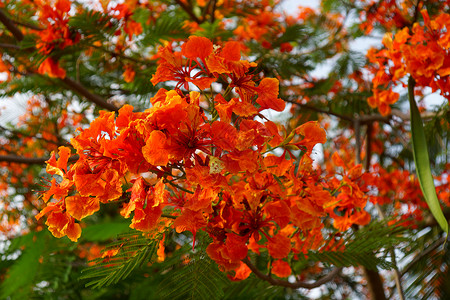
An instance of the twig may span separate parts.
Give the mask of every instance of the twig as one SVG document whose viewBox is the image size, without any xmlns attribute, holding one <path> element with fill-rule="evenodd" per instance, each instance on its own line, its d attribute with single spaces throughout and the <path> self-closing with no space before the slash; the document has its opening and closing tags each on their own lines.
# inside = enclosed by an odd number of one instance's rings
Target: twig
<svg viewBox="0 0 450 300">
<path fill-rule="evenodd" d="M 194 21 L 199 24 L 203 23 L 193 12 L 191 9 L 192 8 L 187 6 L 180 0 L 175 0 L 175 1 Z"/>
<path fill-rule="evenodd" d="M 310 289 L 316 288 L 334 279 L 340 272 L 343 268 L 336 268 L 331 271 L 326 275 L 318 280 L 314 282 L 310 282 L 298 281 L 292 283 L 288 281 L 282 280 L 277 279 L 263 273 L 254 265 L 251 262 L 247 257 L 243 261 L 252 271 L 257 277 L 270 283 L 273 285 L 285 287 L 295 289 L 301 288 Z"/>
<path fill-rule="evenodd" d="M 26 23 L 16 20 L 12 20 L 15 24 L 28 28 L 35 30 L 42 31 L 40 30 L 44 30 L 44 28 L 40 27 L 37 26 L 32 24 Z"/>
<path fill-rule="evenodd" d="M 77 81 L 75 81 L 68 77 L 66 77 L 60 80 L 65 83 L 70 89 L 78 93 L 99 106 L 110 111 L 114 111 L 118 112 L 119 108 L 112 104 L 107 102 L 106 100 L 101 97 L 97 95 L 92 93 Z"/>
<path fill-rule="evenodd" d="M 394 267 L 394 273 L 395 283 L 400 300 L 405 300 L 404 293 L 401 283 L 401 277 L 402 277 L 398 268 L 398 267 L 394 250 L 391 248 L 389 251 Z M 383 211 L 378 203 L 376 203 L 375 206 L 382 220 L 385 220 L 385 216 Z"/>
<path fill-rule="evenodd" d="M 17 45 L 12 44 L 0 43 L 0 48 L 9 49 L 14 49 L 18 50 L 22 48 L 21 47 Z"/>
<path fill-rule="evenodd" d="M 293 100 L 285 99 L 285 102 L 295 104 L 303 108 L 317 112 L 335 116 L 341 119 L 348 121 L 353 122 L 353 118 L 350 117 L 345 115 L 339 114 L 334 112 L 321 109 L 307 104 L 303 104 L 297 101 Z"/>
<path fill-rule="evenodd" d="M 15 155 L 0 155 L 0 162 L 18 163 L 27 164 L 34 164 L 41 165 L 45 164 L 46 161 L 49 160 L 49 157 L 42 157 L 38 158 L 26 157 Z M 79 159 L 78 155 L 75 155 L 71 157 L 70 156 L 69 161 L 75 161 Z"/>
<path fill-rule="evenodd" d="M 0 22 L 4 24 L 7 29 L 9 30 L 18 41 L 22 41 L 24 37 L 23 33 L 18 29 L 12 20 L 4 13 L 2 9 L 0 9 Z"/>
</svg>

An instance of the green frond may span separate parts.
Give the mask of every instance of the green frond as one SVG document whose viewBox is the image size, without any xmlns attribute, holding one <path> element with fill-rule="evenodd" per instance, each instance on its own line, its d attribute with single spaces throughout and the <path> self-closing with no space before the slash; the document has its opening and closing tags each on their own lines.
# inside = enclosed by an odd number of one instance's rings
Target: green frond
<svg viewBox="0 0 450 300">
<path fill-rule="evenodd" d="M 250 277 L 245 280 L 237 282 L 232 282 L 226 287 L 224 291 L 225 293 L 224 300 L 235 300 L 242 299 L 240 300 L 251 299 L 308 299 L 302 297 L 298 291 L 291 290 L 291 292 L 295 294 L 296 298 L 290 298 L 286 297 L 289 293 L 288 289 L 281 287 L 272 285 L 266 282 L 261 280 L 254 275 L 250 275 Z"/>
<path fill-rule="evenodd" d="M 183 22 L 176 16 L 172 17 L 168 15 L 162 17 L 157 19 L 156 22 L 149 26 L 144 27 L 144 31 L 142 37 L 139 41 L 140 46 L 147 47 L 152 47 L 163 44 L 161 42 L 173 39 L 181 39 L 189 37 L 187 33 L 183 28 Z"/>
<path fill-rule="evenodd" d="M 116 241 L 108 245 L 102 253 L 104 254 L 108 251 L 114 251 L 111 255 L 107 255 L 93 260 L 94 265 L 85 269 L 80 279 L 85 279 L 89 280 L 85 287 L 98 288 L 115 284 L 129 276 L 135 268 L 140 267 L 145 263 L 151 261 L 155 255 L 158 248 L 159 242 L 163 237 L 164 232 L 157 234 L 150 239 L 146 235 L 136 231 L 132 231 L 119 235 Z"/>
<path fill-rule="evenodd" d="M 73 280 L 69 278 L 72 268 L 72 264 L 76 257 L 75 253 L 67 253 L 74 250 L 74 244 L 67 239 L 56 239 L 50 235 L 48 231 L 41 231 L 36 233 L 31 233 L 18 238 L 14 239 L 5 252 L 0 261 L 0 265 L 10 266 L 6 274 L 5 279 L 0 286 L 0 299 L 29 299 L 38 297 L 46 293 L 46 289 L 54 289 L 58 285 L 63 285 L 67 286 L 73 284 Z M 51 282 L 53 286 L 46 286 Z"/>
<path fill-rule="evenodd" d="M 191 255 L 191 260 L 186 265 L 178 264 L 175 268 L 159 286 L 159 296 L 163 299 L 220 299 L 224 296 L 223 287 L 229 283 L 228 279 L 225 276 L 218 268 L 216 263 L 210 259 L 208 255 L 202 251 Z"/>
<path fill-rule="evenodd" d="M 36 75 L 30 76 L 24 76 L 19 78 L 15 78 L 9 82 L 0 83 L 0 90 L 2 91 L 0 94 L 0 98 L 12 97 L 19 93 L 22 94 L 28 93 L 39 94 L 43 94 L 47 95 L 51 93 L 56 93 L 61 91 L 61 87 L 57 84 L 55 84 L 54 80 L 47 77 L 40 76 Z"/>
<path fill-rule="evenodd" d="M 393 263 L 388 259 L 389 249 L 407 240 L 400 234 L 406 229 L 395 225 L 387 226 L 385 222 L 373 222 L 373 223 L 361 229 L 345 235 L 342 238 L 345 247 L 343 251 L 309 251 L 307 254 L 308 259 L 319 262 L 340 267 L 359 266 L 363 266 L 373 270 L 382 269 L 389 270 L 394 268 Z M 329 242 L 333 239 L 328 239 Z"/>
<path fill-rule="evenodd" d="M 448 283 L 449 285 L 450 248 L 448 243 L 444 244 L 443 238 L 439 238 L 441 234 L 440 230 L 432 230 L 425 233 L 421 233 L 416 239 L 414 243 L 411 243 L 403 249 L 404 253 L 404 257 L 400 260 L 399 264 L 403 266 L 402 270 L 405 289 L 405 296 L 409 299 L 447 299 L 449 294 Z M 438 269 L 436 266 L 440 266 Z"/>
<path fill-rule="evenodd" d="M 100 41 L 111 38 L 118 29 L 120 25 L 113 18 L 100 12 L 86 9 L 82 11 L 78 14 L 70 18 L 69 25 L 74 28 L 82 32 L 87 38 L 91 42 L 96 41 Z"/>
</svg>

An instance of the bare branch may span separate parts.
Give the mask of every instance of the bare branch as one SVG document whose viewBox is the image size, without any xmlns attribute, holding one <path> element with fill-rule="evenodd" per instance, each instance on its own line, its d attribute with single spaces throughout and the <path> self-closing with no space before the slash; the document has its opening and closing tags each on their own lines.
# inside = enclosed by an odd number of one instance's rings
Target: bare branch
<svg viewBox="0 0 450 300">
<path fill-rule="evenodd" d="M 17 45 L 12 44 L 0 43 L 0 48 L 9 49 L 14 49 L 18 50 L 22 48 L 21 47 Z"/>
<path fill-rule="evenodd" d="M 176 3 L 189 15 L 192 20 L 199 24 L 203 23 L 193 12 L 191 8 L 192 7 L 187 6 L 185 3 L 180 0 L 175 0 Z"/>
<path fill-rule="evenodd" d="M 9 30 L 18 41 L 22 41 L 24 37 L 23 33 L 18 29 L 12 20 L 4 13 L 2 9 L 0 9 L 0 22 L 4 24 L 7 29 Z"/>
<path fill-rule="evenodd" d="M 286 99 L 283 101 L 290 103 L 295 104 L 303 108 L 317 112 L 326 114 L 330 115 L 335 116 L 343 120 L 353 122 L 353 118 L 345 115 L 339 114 L 334 112 L 321 109 L 307 104 L 303 104 L 297 101 L 293 100 Z"/>
<path fill-rule="evenodd" d="M 63 82 L 72 90 L 85 97 L 85 98 L 101 107 L 110 111 L 117 111 L 120 109 L 119 108 L 112 104 L 107 102 L 106 100 L 101 97 L 97 95 L 92 93 L 77 81 L 74 80 L 68 77 L 64 77 L 66 78 L 60 80 Z"/>
<path fill-rule="evenodd" d="M 272 277 L 261 272 L 257 267 L 252 264 L 248 258 L 245 258 L 243 261 L 252 271 L 257 277 L 270 283 L 273 285 L 286 287 L 294 289 L 300 288 L 311 289 L 316 288 L 334 279 L 340 272 L 343 268 L 336 268 L 331 271 L 326 275 L 320 279 L 314 282 L 310 282 L 298 281 L 292 283 L 288 281 L 276 279 Z"/>
<path fill-rule="evenodd" d="M 42 31 L 40 30 L 44 30 L 44 28 L 42 28 L 33 24 L 26 23 L 16 20 L 12 20 L 15 24 L 28 28 L 35 30 Z"/>
<path fill-rule="evenodd" d="M 43 165 L 50 158 L 48 157 L 34 158 L 30 157 L 26 157 L 15 155 L 0 155 L 0 162 L 18 163 L 27 164 L 32 164 Z M 75 155 L 71 157 L 70 156 L 69 161 L 75 161 L 79 159 L 78 155 Z"/>
</svg>

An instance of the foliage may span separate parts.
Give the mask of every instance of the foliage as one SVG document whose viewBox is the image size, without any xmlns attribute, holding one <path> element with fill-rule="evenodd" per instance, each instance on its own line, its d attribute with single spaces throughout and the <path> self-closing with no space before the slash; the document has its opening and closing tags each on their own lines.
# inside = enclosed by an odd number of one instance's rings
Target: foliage
<svg viewBox="0 0 450 300">
<path fill-rule="evenodd" d="M 317 9 L 303 7 L 283 12 L 283 1 L 184 1 L 135 1 L 7 0 L 0 3 L 0 79 L 1 101 L 28 100 L 19 119 L 11 116 L 7 108 L 0 121 L 0 298 L 91 299 L 117 298 L 154 299 L 310 299 L 308 290 L 319 286 L 322 299 L 366 298 L 385 299 L 386 295 L 411 299 L 448 299 L 448 222 L 450 201 L 449 110 L 450 17 L 446 1 L 390 1 L 323 0 Z M 440 97 L 439 105 L 430 107 L 430 98 Z"/>
</svg>

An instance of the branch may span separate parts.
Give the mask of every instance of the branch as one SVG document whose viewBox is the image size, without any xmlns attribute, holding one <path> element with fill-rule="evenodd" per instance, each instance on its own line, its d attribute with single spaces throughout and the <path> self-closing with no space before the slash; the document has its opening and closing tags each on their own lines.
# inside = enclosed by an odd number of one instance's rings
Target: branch
<svg viewBox="0 0 450 300">
<path fill-rule="evenodd" d="M 12 44 L 0 43 L 0 48 L 9 49 L 14 49 L 18 50 L 22 48 L 21 47 L 17 45 Z"/>
<path fill-rule="evenodd" d="M 0 22 L 4 24 L 7 29 L 9 30 L 18 41 L 22 41 L 24 37 L 23 33 L 18 29 L 12 20 L 4 13 L 2 9 L 0 9 Z"/>
<path fill-rule="evenodd" d="M 334 279 L 340 272 L 343 268 L 336 268 L 331 271 L 326 275 L 320 279 L 314 282 L 310 282 L 298 281 L 292 283 L 288 281 L 276 279 L 270 276 L 263 273 L 255 266 L 251 262 L 247 257 L 243 261 L 252 271 L 256 276 L 263 280 L 268 282 L 273 285 L 291 288 L 296 289 L 300 288 L 311 289 L 316 288 Z"/>
<path fill-rule="evenodd" d="M 193 12 L 191 9 L 191 7 L 189 7 L 180 0 L 175 0 L 175 1 L 191 18 L 193 20 L 197 23 L 199 24 L 203 23 Z"/>
<path fill-rule="evenodd" d="M 26 157 L 15 155 L 0 155 L 0 162 L 18 163 L 27 164 L 33 164 L 42 165 L 46 163 L 46 161 L 50 159 L 49 157 L 38 158 Z M 78 155 L 73 155 L 75 156 L 70 157 L 68 161 L 77 161 L 79 157 Z"/>
<path fill-rule="evenodd" d="M 368 269 L 365 267 L 363 267 L 364 275 L 367 281 L 368 289 L 369 289 L 370 299 L 377 300 L 386 300 L 386 295 L 384 294 L 383 283 L 380 274 L 376 271 Z"/>
<path fill-rule="evenodd" d="M 288 100 L 288 99 L 283 101 L 297 105 L 299 106 L 313 111 L 326 114 L 335 116 L 343 120 L 353 122 L 353 118 L 348 116 L 337 113 L 330 111 L 324 110 L 307 104 L 303 104 L 297 101 L 293 100 Z"/>
<path fill-rule="evenodd" d="M 74 80 L 68 77 L 64 77 L 66 78 L 60 80 L 63 82 L 72 90 L 85 97 L 85 98 L 101 107 L 110 111 L 114 111 L 118 112 L 119 108 L 112 104 L 107 102 L 106 100 L 101 97 L 97 95 L 92 93 L 77 81 Z"/>
<path fill-rule="evenodd" d="M 18 25 L 35 30 L 40 31 L 44 30 L 44 28 L 31 24 L 22 22 L 17 20 L 15 20 L 11 21 Z"/>
</svg>

